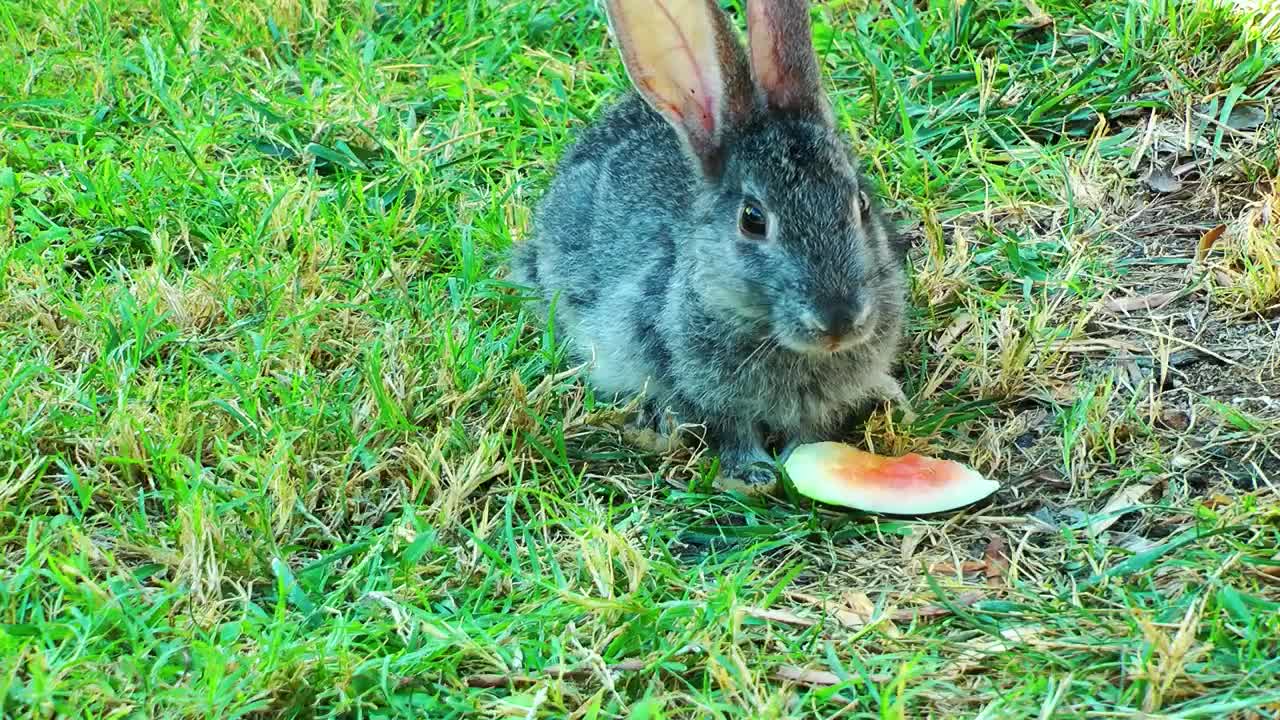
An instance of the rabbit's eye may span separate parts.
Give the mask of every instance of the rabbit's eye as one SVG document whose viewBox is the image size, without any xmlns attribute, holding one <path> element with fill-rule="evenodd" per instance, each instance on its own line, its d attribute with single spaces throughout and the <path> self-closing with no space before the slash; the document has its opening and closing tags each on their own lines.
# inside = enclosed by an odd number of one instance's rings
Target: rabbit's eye
<svg viewBox="0 0 1280 720">
<path fill-rule="evenodd" d="M 759 240 L 767 238 L 767 216 L 759 203 L 748 198 L 743 203 L 740 211 L 739 220 L 740 231 L 749 238 Z"/>
</svg>

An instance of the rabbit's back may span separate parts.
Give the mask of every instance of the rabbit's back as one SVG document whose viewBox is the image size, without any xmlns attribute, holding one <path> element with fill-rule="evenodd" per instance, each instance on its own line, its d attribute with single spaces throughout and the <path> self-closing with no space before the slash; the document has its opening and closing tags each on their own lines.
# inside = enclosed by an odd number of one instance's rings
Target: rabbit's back
<svg viewBox="0 0 1280 720">
<path fill-rule="evenodd" d="M 672 129 L 634 93 L 610 108 L 598 122 L 586 129 L 559 162 L 554 179 L 536 209 L 530 236 L 515 247 L 511 267 L 515 280 L 536 290 L 541 312 L 553 307 L 557 336 L 577 362 L 591 362 L 591 384 L 605 393 L 632 393 L 659 389 L 670 363 L 669 352 L 657 329 L 666 315 L 671 281 L 676 263 L 674 239 L 688 223 L 688 198 L 694 182 Z"/>
</svg>

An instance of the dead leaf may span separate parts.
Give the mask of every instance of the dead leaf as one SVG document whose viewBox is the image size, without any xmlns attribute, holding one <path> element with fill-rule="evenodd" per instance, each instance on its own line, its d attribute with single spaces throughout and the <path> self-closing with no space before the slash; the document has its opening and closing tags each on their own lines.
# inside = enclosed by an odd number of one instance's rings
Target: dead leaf
<svg viewBox="0 0 1280 720">
<path fill-rule="evenodd" d="M 1213 509 L 1217 509 L 1231 506 L 1236 502 L 1228 496 L 1219 493 L 1215 493 L 1201 500 L 1201 504 L 1206 507 Z"/>
<path fill-rule="evenodd" d="M 818 607 L 827 615 L 838 622 L 843 628 L 854 629 L 863 627 L 870 623 L 875 614 L 875 605 L 866 594 L 861 592 L 848 592 L 843 596 L 844 604 L 825 600 L 808 594 L 797 592 L 790 592 L 786 594 L 789 599 Z"/>
<path fill-rule="evenodd" d="M 985 566 L 984 571 L 988 584 L 993 586 L 1003 584 L 1010 565 L 1006 541 L 998 535 L 992 535 L 984 550 Z"/>
<path fill-rule="evenodd" d="M 925 618 L 943 616 L 953 612 L 948 606 L 936 603 L 932 603 L 918 608 L 897 610 L 890 614 L 890 618 L 896 620 L 909 620 L 917 618 Z M 983 593 L 976 591 L 966 591 L 954 597 L 949 604 L 954 607 L 966 607 L 972 605 L 983 598 Z"/>
<path fill-rule="evenodd" d="M 847 608 L 839 606 L 833 603 L 824 604 L 824 610 L 843 627 L 849 629 L 860 628 L 870 623 L 874 616 L 874 606 L 864 593 L 852 593 L 852 597 L 846 597 L 846 604 L 852 600 L 858 603 Z"/>
<path fill-rule="evenodd" d="M 1226 224 L 1221 224 L 1203 233 L 1197 247 L 1196 258 L 1197 263 L 1203 261 L 1207 256 L 1215 243 L 1226 230 Z"/>
<path fill-rule="evenodd" d="M 803 627 L 809 627 L 819 624 L 817 620 L 801 617 L 787 610 L 759 608 L 755 607 L 745 607 L 740 610 L 746 615 L 758 619 Z"/>
<path fill-rule="evenodd" d="M 485 673 L 468 676 L 465 680 L 466 685 L 473 688 L 503 688 L 519 684 L 532 684 L 536 682 L 535 678 L 523 675 L 509 675 Z"/>
<path fill-rule="evenodd" d="M 1090 353 L 1112 351 L 1126 352 L 1132 355 L 1140 354 L 1144 352 L 1142 347 L 1134 343 L 1112 338 L 1091 338 L 1066 342 L 1056 345 L 1053 349 L 1065 353 L 1080 353 L 1085 354 Z"/>
<path fill-rule="evenodd" d="M 1148 311 L 1158 309 L 1178 298 L 1181 293 L 1177 291 L 1166 292 L 1143 295 L 1136 295 L 1109 299 L 1102 304 L 1103 309 L 1113 313 L 1127 313 L 1137 310 L 1144 310 Z"/>
<path fill-rule="evenodd" d="M 850 591 L 843 595 L 844 604 L 848 608 L 845 612 L 854 617 L 860 619 L 861 624 L 865 624 L 871 621 L 875 614 L 875 606 L 866 593 L 855 591 Z"/>
<path fill-rule="evenodd" d="M 1040 639 L 1042 635 L 1046 634 L 1049 628 L 1039 625 L 1027 625 L 1006 628 L 1000 631 L 1000 635 L 1006 640 L 1018 643 L 1032 643 Z"/>
<path fill-rule="evenodd" d="M 1177 410 L 1167 410 L 1162 412 L 1158 419 L 1158 424 L 1168 429 L 1176 431 L 1185 431 L 1190 425 L 1191 419 L 1187 413 Z"/>
<path fill-rule="evenodd" d="M 930 574 L 944 574 L 949 575 L 974 573 L 986 571 L 986 564 L 984 561 L 974 560 L 969 560 L 961 563 L 959 567 L 952 563 L 948 562 L 940 562 L 932 564 L 929 568 Z"/>
<path fill-rule="evenodd" d="M 1116 523 L 1122 515 L 1135 508 L 1136 504 L 1152 489 L 1153 484 L 1141 483 L 1135 483 L 1116 492 L 1097 515 L 1095 519 L 1089 523 L 1087 531 L 1090 536 L 1096 536 Z"/>
<path fill-rule="evenodd" d="M 973 324 L 974 320 L 972 314 L 965 312 L 961 312 L 954 316 L 947 327 L 934 344 L 935 350 L 944 351 L 962 334 Z"/>
<path fill-rule="evenodd" d="M 1252 105 L 1235 105 L 1225 122 L 1226 126 L 1234 130 L 1246 131 L 1261 127 L 1267 119 L 1267 114 L 1263 109 Z"/>
<path fill-rule="evenodd" d="M 1182 188 L 1182 182 L 1165 168 L 1153 168 L 1151 171 L 1144 179 L 1145 184 L 1152 190 L 1158 193 L 1166 194 L 1176 192 Z"/>
<path fill-rule="evenodd" d="M 1024 0 L 1029 16 L 1015 23 L 1015 26 L 1024 31 L 1038 30 L 1053 24 L 1054 20 L 1051 16 L 1044 12 L 1035 0 Z"/>
<path fill-rule="evenodd" d="M 1213 358 L 1207 352 L 1198 348 L 1186 348 L 1168 354 L 1164 359 L 1148 356 L 1134 358 L 1134 362 L 1141 367 L 1150 369 L 1167 367 L 1178 368 L 1195 363 L 1206 358 Z"/>
<path fill-rule="evenodd" d="M 589 677 L 593 672 L 594 668 L 587 666 L 574 667 L 558 665 L 552 665 L 544 668 L 543 673 L 547 675 L 566 678 L 575 678 L 579 679 Z M 638 659 L 629 659 L 606 665 L 606 669 L 610 672 L 623 672 L 643 670 L 646 666 L 646 662 Z"/>
<path fill-rule="evenodd" d="M 1009 643 L 991 638 L 979 638 L 968 641 L 959 647 L 954 657 L 946 666 L 946 674 L 953 676 L 963 675 L 978 669 L 989 659 L 1008 653 L 1010 649 Z"/>
<path fill-rule="evenodd" d="M 1024 530 L 1035 533 L 1057 533 L 1060 529 L 1060 525 L 1052 510 L 1046 507 L 1042 507 L 1037 510 L 1029 514 L 1025 518 L 1026 522 L 1020 528 Z"/>
<path fill-rule="evenodd" d="M 1140 369 L 1136 359 L 1124 352 L 1117 360 L 1118 368 L 1124 373 L 1124 378 L 1132 389 L 1140 385 L 1145 376 Z"/>
<path fill-rule="evenodd" d="M 1022 19 L 1014 23 L 1015 27 L 1024 32 L 1046 28 L 1054 23 L 1054 19 L 1050 15 L 1043 13 L 1030 16 Z"/>
<path fill-rule="evenodd" d="M 913 526 L 902 538 L 901 547 L 901 558 L 904 565 L 910 565 L 916 549 L 924 537 L 925 533 L 918 527 Z"/>
<path fill-rule="evenodd" d="M 837 675 L 828 671 L 820 670 L 808 670 L 790 665 L 782 665 L 772 673 L 775 679 L 797 682 L 813 686 L 826 687 L 836 685 L 843 682 Z"/>
<path fill-rule="evenodd" d="M 500 688 L 537 683 L 537 678 L 526 675 L 509 675 L 485 673 L 470 676 L 465 679 L 467 686 L 475 688 Z M 550 665 L 541 671 L 541 675 L 568 680 L 587 680 L 595 674 L 597 667 L 587 666 L 575 667 L 560 665 Z M 638 659 L 628 659 L 604 666 L 608 672 L 622 672 L 643 670 L 647 663 Z"/>
<path fill-rule="evenodd" d="M 1160 544 L 1142 536 L 1132 533 L 1108 532 L 1109 544 L 1116 546 L 1135 554 L 1145 552 L 1154 548 Z"/>
<path fill-rule="evenodd" d="M 1170 172 L 1175 177 L 1180 178 L 1189 172 L 1198 168 L 1207 162 L 1207 159 L 1203 158 L 1191 161 L 1174 166 Z"/>
<path fill-rule="evenodd" d="M 1261 579 L 1267 582 L 1276 583 L 1280 583 L 1280 565 L 1251 565 L 1250 570 Z"/>
<path fill-rule="evenodd" d="M 960 646 L 952 661 L 947 664 L 946 671 L 951 674 L 962 675 L 979 668 L 988 660 L 1017 650 L 1019 645 L 1041 646 L 1045 643 L 1040 637 L 1046 633 L 1046 628 L 1037 625 L 1003 628 L 999 634 L 1001 639 L 990 637 L 973 639 Z"/>
<path fill-rule="evenodd" d="M 781 665 L 771 674 L 774 679 L 795 682 L 820 687 L 829 687 L 843 682 L 836 674 L 823 670 L 808 670 L 792 665 Z M 894 675 L 882 672 L 877 672 L 869 674 L 868 679 L 874 683 L 884 683 L 893 679 Z"/>
</svg>

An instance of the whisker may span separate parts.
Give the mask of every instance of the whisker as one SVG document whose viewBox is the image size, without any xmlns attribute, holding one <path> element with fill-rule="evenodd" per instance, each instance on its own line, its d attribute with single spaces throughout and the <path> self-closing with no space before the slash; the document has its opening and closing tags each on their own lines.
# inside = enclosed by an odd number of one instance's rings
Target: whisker
<svg viewBox="0 0 1280 720">
<path fill-rule="evenodd" d="M 865 285 L 870 285 L 880 280 L 884 275 L 893 270 L 897 263 L 891 260 L 882 264 L 872 272 L 861 278 L 861 283 Z"/>
<path fill-rule="evenodd" d="M 735 369 L 732 375 L 736 375 L 762 351 L 772 343 L 776 346 L 776 336 L 771 333 L 764 337 L 762 341 L 749 353 Z"/>
</svg>

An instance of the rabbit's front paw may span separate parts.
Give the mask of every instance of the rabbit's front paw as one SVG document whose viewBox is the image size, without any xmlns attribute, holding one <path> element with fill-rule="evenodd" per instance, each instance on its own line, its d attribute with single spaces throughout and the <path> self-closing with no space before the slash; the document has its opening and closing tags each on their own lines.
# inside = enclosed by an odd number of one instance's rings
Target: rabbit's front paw
<svg viewBox="0 0 1280 720">
<path fill-rule="evenodd" d="M 775 493 L 778 483 L 777 467 L 771 456 L 758 443 L 752 443 L 746 446 L 732 446 L 722 449 L 720 455 L 720 472 L 715 484 L 722 489 L 734 490 L 753 495 L 769 495 Z"/>
<path fill-rule="evenodd" d="M 727 474 L 722 471 L 715 484 L 722 489 L 737 491 L 752 495 L 771 495 L 776 492 L 778 484 L 776 466 L 770 461 L 769 463 L 758 463 L 744 468 L 740 468 L 732 474 Z"/>
<path fill-rule="evenodd" d="M 674 414 L 651 401 L 646 401 L 638 412 L 624 428 L 624 437 L 628 442 L 658 454 L 664 454 L 679 448 L 683 443 L 680 427 Z"/>
<path fill-rule="evenodd" d="M 909 425 L 915 422 L 917 416 L 911 403 L 897 380 L 888 374 L 883 374 L 877 377 L 870 388 L 871 397 L 897 407 L 902 414 L 903 421 Z"/>
</svg>

